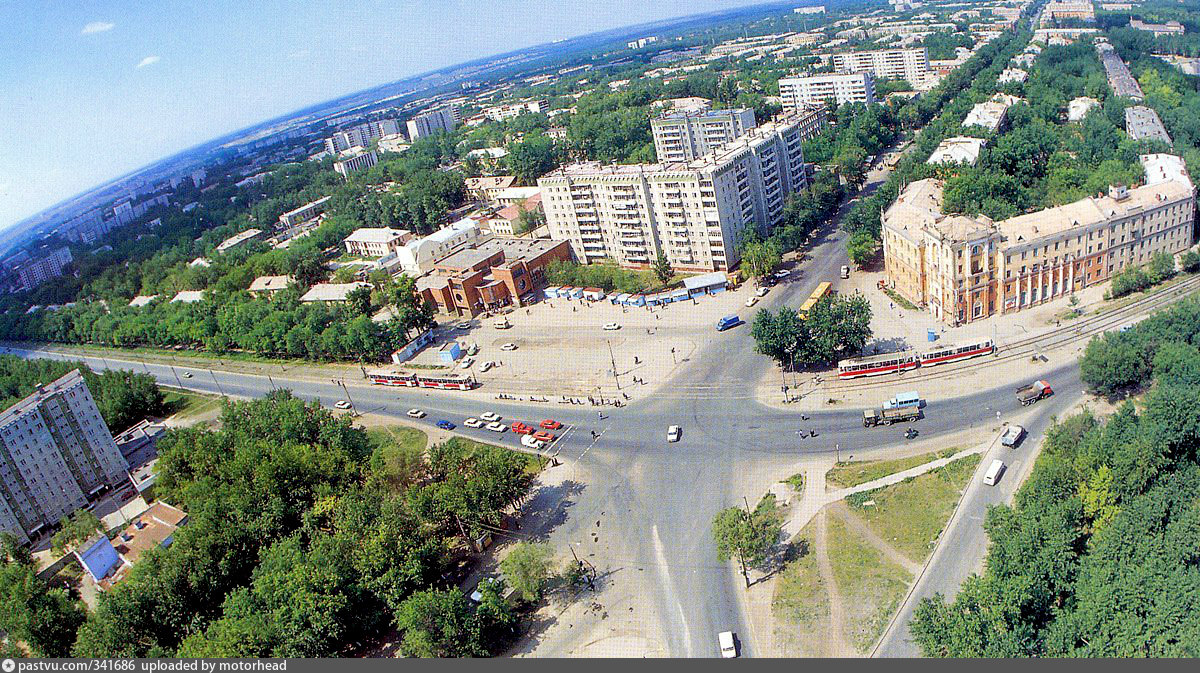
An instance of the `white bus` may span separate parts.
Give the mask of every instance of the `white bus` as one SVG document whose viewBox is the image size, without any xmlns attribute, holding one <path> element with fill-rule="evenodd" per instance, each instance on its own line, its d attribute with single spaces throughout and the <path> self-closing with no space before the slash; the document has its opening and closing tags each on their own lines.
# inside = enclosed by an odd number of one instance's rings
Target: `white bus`
<svg viewBox="0 0 1200 673">
<path fill-rule="evenodd" d="M 983 478 L 983 483 L 990 486 L 994 486 L 1000 479 L 1006 469 L 1005 465 L 1001 460 L 997 459 L 992 462 Z"/>
</svg>

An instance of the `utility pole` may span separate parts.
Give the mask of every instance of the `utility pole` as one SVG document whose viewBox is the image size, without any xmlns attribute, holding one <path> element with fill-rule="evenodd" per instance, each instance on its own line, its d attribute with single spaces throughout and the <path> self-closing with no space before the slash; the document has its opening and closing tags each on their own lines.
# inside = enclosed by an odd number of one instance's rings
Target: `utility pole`
<svg viewBox="0 0 1200 673">
<path fill-rule="evenodd" d="M 612 365 L 612 369 L 617 388 L 619 390 L 621 390 L 621 385 L 619 381 L 617 366 L 615 362 L 615 357 L 613 353 L 610 340 L 606 339 L 606 343 L 610 352 L 610 358 Z"/>
<path fill-rule="evenodd" d="M 208 369 L 212 378 L 218 389 L 219 394 L 223 397 L 226 397 L 212 369 Z"/>
<path fill-rule="evenodd" d="M 354 415 L 358 415 L 355 403 L 353 401 L 348 391 L 348 389 L 343 380 L 337 380 L 338 384 L 342 387 L 346 395 L 347 399 L 351 406 Z"/>
<path fill-rule="evenodd" d="M 180 389 L 183 389 L 183 387 L 180 379 L 177 372 L 174 367 L 175 366 L 171 366 L 171 370 L 175 378 Z"/>
<path fill-rule="evenodd" d="M 269 381 L 271 391 L 274 391 L 276 388 L 272 378 L 269 373 L 268 375 L 267 373 L 267 377 Z"/>
</svg>

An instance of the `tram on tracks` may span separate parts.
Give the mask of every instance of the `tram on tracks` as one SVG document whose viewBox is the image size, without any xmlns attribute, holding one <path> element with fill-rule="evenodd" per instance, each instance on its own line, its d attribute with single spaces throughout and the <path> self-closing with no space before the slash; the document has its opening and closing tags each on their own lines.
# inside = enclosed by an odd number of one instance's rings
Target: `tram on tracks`
<svg viewBox="0 0 1200 673">
<path fill-rule="evenodd" d="M 890 374 L 924 367 L 928 367 L 995 353 L 995 343 L 990 339 L 979 339 L 967 343 L 942 345 L 919 352 L 907 351 L 846 359 L 838 362 L 838 378 L 842 380 Z"/>
</svg>

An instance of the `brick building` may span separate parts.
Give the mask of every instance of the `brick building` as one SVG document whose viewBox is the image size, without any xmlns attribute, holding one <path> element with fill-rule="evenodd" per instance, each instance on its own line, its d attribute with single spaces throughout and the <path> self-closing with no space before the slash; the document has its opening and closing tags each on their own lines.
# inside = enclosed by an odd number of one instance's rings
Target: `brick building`
<svg viewBox="0 0 1200 673">
<path fill-rule="evenodd" d="M 417 280 L 417 288 L 424 298 L 437 306 L 439 311 L 453 315 L 470 316 L 510 305 L 521 306 L 531 302 L 537 291 L 546 285 L 545 268 L 551 261 L 571 259 L 570 242 L 538 239 L 520 239 L 495 237 L 457 251 L 435 262 L 431 273 Z"/>
</svg>

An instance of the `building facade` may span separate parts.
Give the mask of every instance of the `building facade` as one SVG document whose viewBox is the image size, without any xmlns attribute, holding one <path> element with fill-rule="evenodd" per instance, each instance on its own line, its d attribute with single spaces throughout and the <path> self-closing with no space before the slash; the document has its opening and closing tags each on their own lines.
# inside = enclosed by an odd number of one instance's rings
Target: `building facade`
<svg viewBox="0 0 1200 673">
<path fill-rule="evenodd" d="M 669 112 L 652 120 L 651 126 L 658 162 L 669 162 L 690 161 L 722 147 L 756 125 L 753 110 L 748 108 L 735 109 Z"/>
<path fill-rule="evenodd" d="M 393 253 L 412 238 L 411 232 L 407 230 L 401 230 L 383 227 L 384 228 L 360 228 L 351 233 L 344 241 L 345 249 L 349 254 L 367 257 L 382 257 Z"/>
<path fill-rule="evenodd" d="M 371 141 L 384 136 L 398 134 L 400 130 L 399 123 L 393 119 L 385 119 L 361 124 L 336 133 L 325 141 L 325 150 L 333 154 L 347 151 L 353 148 L 365 148 L 369 146 Z"/>
<path fill-rule="evenodd" d="M 342 155 L 340 159 L 334 162 L 333 166 L 335 171 L 345 177 L 357 172 L 368 169 L 374 166 L 378 163 L 378 158 L 377 154 L 374 150 L 366 151 L 359 148 L 356 150 L 351 150 Z"/>
<path fill-rule="evenodd" d="M 675 269 L 702 271 L 729 270 L 740 261 L 738 247 L 747 228 L 766 232 L 781 220 L 786 196 L 807 189 L 799 123 L 794 116 L 785 116 L 750 131 L 714 153 L 693 161 L 669 164 L 607 165 L 592 162 L 567 165 L 539 179 L 550 238 L 569 241 L 577 261 L 588 263 L 610 259 L 626 267 L 646 267 L 662 253 Z"/>
<path fill-rule="evenodd" d="M 65 267 L 74 260 L 68 247 L 62 247 L 38 258 L 25 261 L 15 266 L 11 271 L 20 287 L 26 290 L 30 290 L 47 281 L 62 275 Z"/>
<path fill-rule="evenodd" d="M 997 222 L 981 217 L 942 214 L 942 184 L 932 178 L 911 183 L 883 215 L 882 232 L 886 276 L 891 287 L 913 303 L 927 307 L 935 318 L 951 324 L 961 324 L 1034 306 L 1106 280 L 1126 268 L 1145 265 L 1158 253 L 1178 254 L 1191 246 L 1195 203 L 1194 187 L 1179 156 L 1162 154 L 1142 155 L 1145 183 L 1132 189 L 1114 185 L 1107 194 Z"/>
<path fill-rule="evenodd" d="M 28 542 L 108 489 L 129 483 L 128 467 L 105 424 L 80 372 L 75 370 L 38 390 L 0 414 L 0 530 L 12 533 L 23 542 Z"/>
<path fill-rule="evenodd" d="M 447 107 L 423 113 L 407 121 L 406 127 L 409 140 L 414 142 L 420 138 L 429 136 L 439 132 L 450 132 L 457 126 L 457 116 L 454 109 Z"/>
<path fill-rule="evenodd" d="M 778 83 L 784 111 L 790 112 L 818 104 L 824 104 L 827 99 L 834 99 L 837 105 L 853 102 L 870 104 L 876 102 L 874 75 L 868 71 L 858 73 L 822 74 L 781 78 Z"/>
<path fill-rule="evenodd" d="M 894 80 L 905 80 L 912 84 L 919 84 L 929 76 L 930 70 L 926 47 L 907 49 L 893 49 L 836 53 L 832 57 L 835 70 L 846 73 L 870 72 L 877 78 L 884 78 Z"/>
<path fill-rule="evenodd" d="M 566 241 L 493 237 L 468 246 L 436 261 L 430 274 L 417 279 L 417 288 L 424 298 L 436 305 L 441 312 L 461 316 L 472 316 L 509 305 L 521 306 L 536 300 L 537 293 L 546 286 L 545 267 L 553 261 L 570 259 L 570 247 Z"/>
</svg>

